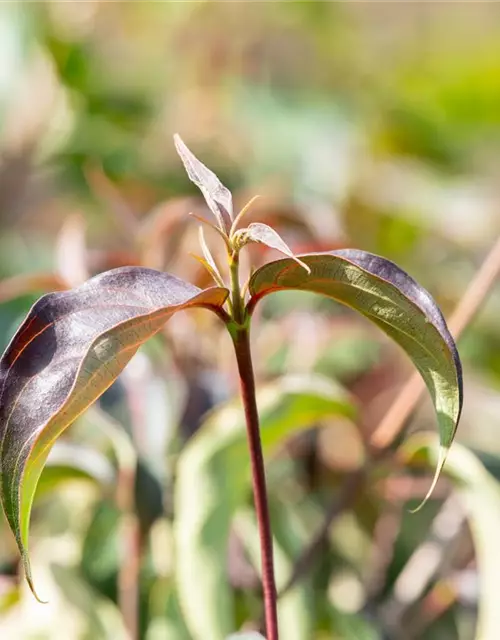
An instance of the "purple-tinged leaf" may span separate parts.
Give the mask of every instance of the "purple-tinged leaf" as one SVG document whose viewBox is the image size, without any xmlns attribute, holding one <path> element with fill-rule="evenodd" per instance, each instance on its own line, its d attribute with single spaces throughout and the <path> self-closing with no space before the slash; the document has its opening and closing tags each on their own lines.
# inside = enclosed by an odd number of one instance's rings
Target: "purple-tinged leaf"
<svg viewBox="0 0 500 640">
<path fill-rule="evenodd" d="M 271 227 L 263 223 L 251 223 L 248 227 L 240 230 L 235 235 L 237 239 L 242 245 L 248 242 L 254 242 L 263 244 L 282 253 L 291 258 L 304 269 L 307 273 L 311 273 L 308 265 L 295 256 L 291 250 L 276 231 Z"/>
<path fill-rule="evenodd" d="M 407 274 L 391 261 L 363 251 L 350 249 L 325 253 L 302 255 L 300 259 L 312 269 L 309 275 L 292 260 L 286 259 L 268 263 L 255 272 L 249 282 L 249 291 L 252 297 L 248 304 L 251 311 L 260 298 L 274 291 L 293 289 L 321 293 L 347 305 L 358 311 L 376 324 L 405 350 L 421 374 L 432 397 L 438 420 L 441 448 L 435 476 L 425 502 L 434 488 L 445 461 L 447 453 L 453 441 L 460 416 L 463 400 L 462 370 L 458 351 L 441 312 L 430 294 Z"/>
<path fill-rule="evenodd" d="M 174 140 L 177 151 L 183 163 L 189 178 L 201 191 L 205 199 L 208 206 L 216 218 L 220 229 L 228 234 L 232 226 L 233 213 L 232 194 L 220 181 L 217 176 L 192 154 L 179 135 L 175 133 Z"/>
<path fill-rule="evenodd" d="M 159 331 L 174 312 L 192 307 L 204 307 L 220 313 L 229 291 L 222 288 L 200 289 L 169 274 L 138 267 L 123 267 L 98 275 L 74 290 L 45 295 L 34 305 L 0 360 L 0 499 L 22 555 L 28 581 L 34 593 L 28 555 L 28 532 L 30 511 L 37 483 L 52 444 L 64 429 L 69 425 L 112 384 L 142 343 Z"/>
</svg>

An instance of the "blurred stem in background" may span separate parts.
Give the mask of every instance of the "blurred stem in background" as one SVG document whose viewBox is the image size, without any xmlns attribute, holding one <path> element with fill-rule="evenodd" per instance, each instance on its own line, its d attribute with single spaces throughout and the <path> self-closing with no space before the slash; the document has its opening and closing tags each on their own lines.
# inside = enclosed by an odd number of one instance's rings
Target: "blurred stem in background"
<svg viewBox="0 0 500 640">
<path fill-rule="evenodd" d="M 124 625 L 129 634 L 130 640 L 139 640 L 139 586 L 142 550 L 142 543 L 139 519 L 136 511 L 135 490 L 137 465 L 138 461 L 136 452 L 133 443 L 122 426 L 118 423 L 108 414 L 94 408 L 94 414 L 99 420 L 99 426 L 109 437 L 115 453 L 118 469 L 115 497 L 116 504 L 121 514 L 121 529 L 119 537 L 120 545 L 117 585 L 118 589 L 118 607 L 123 617 Z"/>
</svg>

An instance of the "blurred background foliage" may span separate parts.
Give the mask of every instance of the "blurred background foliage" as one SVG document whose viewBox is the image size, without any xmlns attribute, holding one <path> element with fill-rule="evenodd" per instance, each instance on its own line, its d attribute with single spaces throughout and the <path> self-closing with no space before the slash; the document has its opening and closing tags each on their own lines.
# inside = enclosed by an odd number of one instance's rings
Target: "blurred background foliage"
<svg viewBox="0 0 500 640">
<path fill-rule="evenodd" d="M 34 300 L 42 293 L 77 285 L 94 273 L 125 264 L 141 264 L 170 271 L 203 287 L 208 279 L 188 253 L 197 250 L 197 225 L 188 212 L 207 213 L 173 149 L 172 134 L 178 130 L 191 148 L 233 191 L 238 206 L 260 193 L 249 217 L 273 224 L 297 253 L 354 246 L 392 258 L 431 291 L 448 317 L 500 231 L 499 197 L 500 107 L 500 7 L 497 3 L 161 2 L 94 2 L 3 2 L 0 7 L 0 342 L 3 349 Z M 326 536 L 278 607 L 285 640 L 497 640 L 500 636 L 500 559 L 497 542 L 500 532 L 500 441 L 497 436 L 500 407 L 500 296 L 497 288 L 459 344 L 465 368 L 466 406 L 448 471 L 429 506 L 414 516 L 407 512 L 425 494 L 430 479 L 408 463 L 412 447 L 432 456 L 431 439 L 416 435 L 388 461 L 359 474 L 366 462 L 369 437 L 412 370 L 404 355 L 361 317 L 315 296 L 279 293 L 265 302 L 254 322 L 253 340 L 269 478 L 278 583 L 285 586 L 300 556 L 322 526 L 338 496 L 344 496 Z M 50 604 L 38 605 L 18 576 L 18 554 L 2 516 L 0 520 L 0 634 L 3 640 L 143 638 L 147 640 L 220 640 L 231 630 L 260 628 L 259 559 L 231 343 L 215 319 L 202 312 L 174 316 L 164 331 L 141 350 L 117 382 L 56 444 L 42 477 L 32 520 L 31 546 L 37 587 Z M 409 428 L 426 432 L 436 427 L 429 401 L 423 401 Z M 273 255 L 253 249 L 254 266 Z M 222 259 L 217 237 L 208 237 L 212 249 Z"/>
</svg>

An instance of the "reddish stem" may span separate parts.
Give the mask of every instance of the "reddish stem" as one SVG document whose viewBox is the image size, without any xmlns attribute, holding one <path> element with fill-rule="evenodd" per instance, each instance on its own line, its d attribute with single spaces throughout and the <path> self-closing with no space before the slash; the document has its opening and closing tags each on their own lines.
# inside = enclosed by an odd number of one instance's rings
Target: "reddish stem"
<svg viewBox="0 0 500 640">
<path fill-rule="evenodd" d="M 273 562 L 273 549 L 267 495 L 264 463 L 259 426 L 259 420 L 256 402 L 255 383 L 250 349 L 249 332 L 247 328 L 241 328 L 233 338 L 238 366 L 241 393 L 244 407 L 252 471 L 252 480 L 255 508 L 258 522 L 261 550 L 262 578 L 265 611 L 266 633 L 267 640 L 279 640 L 276 599 L 277 598 Z"/>
</svg>

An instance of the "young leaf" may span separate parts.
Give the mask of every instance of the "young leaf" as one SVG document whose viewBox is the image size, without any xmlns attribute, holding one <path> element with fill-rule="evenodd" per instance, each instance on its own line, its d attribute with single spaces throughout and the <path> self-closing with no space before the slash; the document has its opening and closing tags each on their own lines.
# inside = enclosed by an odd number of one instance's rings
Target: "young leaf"
<svg viewBox="0 0 500 640">
<path fill-rule="evenodd" d="M 209 208 L 217 219 L 220 229 L 226 233 L 229 233 L 231 228 L 233 215 L 232 194 L 220 181 L 217 176 L 192 154 L 179 135 L 175 133 L 174 140 L 176 149 L 183 163 L 189 178 L 201 191 Z"/>
<path fill-rule="evenodd" d="M 206 243 L 204 234 L 203 227 L 199 226 L 199 240 L 202 250 L 204 258 L 204 263 L 207 269 L 212 276 L 216 283 L 220 286 L 224 286 L 223 278 L 220 273 L 213 257 Z"/>
<path fill-rule="evenodd" d="M 295 256 L 288 246 L 274 229 L 263 223 L 251 223 L 248 227 L 237 232 L 237 234 L 241 237 L 242 243 L 251 242 L 261 243 L 286 255 L 294 260 L 308 273 L 310 273 L 310 269 L 308 265 Z"/>
<path fill-rule="evenodd" d="M 21 553 L 28 581 L 34 593 L 28 557 L 28 531 L 30 511 L 37 483 L 51 446 L 60 433 L 110 386 L 143 342 L 156 333 L 175 311 L 197 306 L 219 311 L 229 293 L 220 287 L 202 290 L 171 275 L 141 267 L 124 267 L 100 274 L 76 289 L 44 296 L 34 305 L 0 360 L 0 496 L 2 504 Z"/>
<path fill-rule="evenodd" d="M 311 268 L 311 275 L 307 274 L 289 258 L 269 263 L 256 271 L 249 282 L 249 290 L 252 297 L 248 304 L 251 311 L 260 298 L 274 291 L 293 289 L 321 293 L 347 305 L 360 312 L 377 325 L 404 349 L 418 369 L 428 388 L 433 400 L 438 420 L 440 440 L 440 455 L 432 485 L 423 503 L 427 500 L 436 484 L 455 434 L 461 411 L 463 399 L 462 371 L 458 351 L 441 312 L 430 294 L 391 261 L 363 251 L 349 249 L 300 257 Z"/>
</svg>

